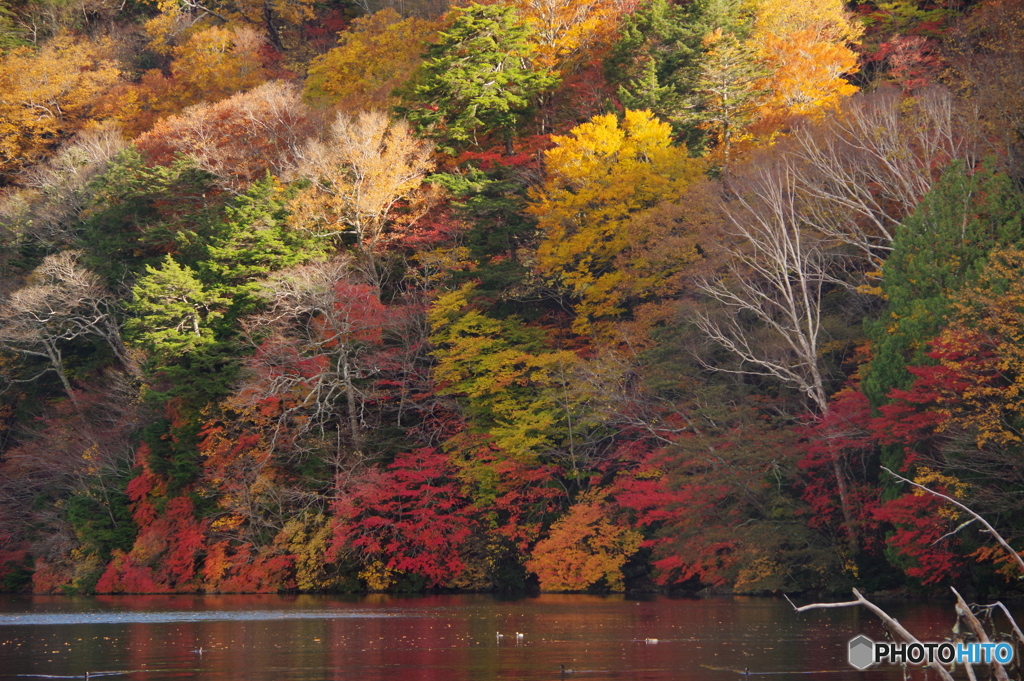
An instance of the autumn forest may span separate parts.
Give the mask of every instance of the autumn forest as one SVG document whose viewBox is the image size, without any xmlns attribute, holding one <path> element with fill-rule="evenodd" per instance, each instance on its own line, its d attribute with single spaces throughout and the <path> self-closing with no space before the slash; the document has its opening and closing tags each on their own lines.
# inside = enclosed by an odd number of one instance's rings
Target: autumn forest
<svg viewBox="0 0 1024 681">
<path fill-rule="evenodd" d="M 982 514 L 1014 547 L 1024 542 L 1024 0 L 494 0 L 483 4 L 422 0 L 0 0 L 0 591 L 43 593 L 547 591 L 834 592 L 862 589 L 922 594 L 951 583 L 987 596 L 1021 589 L 1010 558 L 957 507 L 908 483 L 938 491 Z"/>
</svg>

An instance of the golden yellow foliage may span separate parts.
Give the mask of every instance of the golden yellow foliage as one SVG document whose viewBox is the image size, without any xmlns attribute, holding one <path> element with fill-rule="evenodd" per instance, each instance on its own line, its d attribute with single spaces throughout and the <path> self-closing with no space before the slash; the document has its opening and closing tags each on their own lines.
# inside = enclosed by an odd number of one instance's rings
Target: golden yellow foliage
<svg viewBox="0 0 1024 681">
<path fill-rule="evenodd" d="M 769 75 L 757 86 L 770 93 L 759 113 L 764 133 L 771 134 L 789 115 L 816 116 L 827 110 L 835 109 L 842 100 L 858 90 L 843 77 L 857 70 L 857 57 L 850 47 L 858 41 L 864 29 L 852 21 L 841 0 L 756 0 L 755 27 L 751 39 Z"/>
<path fill-rule="evenodd" d="M 380 560 L 376 560 L 363 568 L 358 574 L 358 577 L 365 582 L 368 590 L 372 592 L 381 592 L 386 591 L 392 587 L 397 581 L 398 572 L 389 568 Z"/>
<path fill-rule="evenodd" d="M 408 78 L 422 60 L 422 54 L 440 26 L 439 22 L 415 18 L 402 19 L 395 10 L 389 8 L 371 15 L 355 19 L 350 30 L 340 34 L 338 47 L 314 59 L 308 70 L 304 95 L 310 101 L 334 105 L 345 111 L 354 111 L 372 108 L 388 108 L 397 102 L 390 93 Z"/>
<path fill-rule="evenodd" d="M 776 561 L 764 554 L 758 553 L 739 569 L 733 588 L 739 592 L 761 590 L 765 583 L 777 581 L 778 576 L 786 570 Z"/>
<path fill-rule="evenodd" d="M 513 318 L 493 319 L 472 308 L 469 300 L 474 291 L 474 284 L 465 284 L 460 289 L 438 296 L 427 315 L 433 331 L 430 338 L 436 349 L 431 353 L 437 361 L 431 374 L 438 387 L 438 394 L 457 395 L 466 401 L 467 410 L 503 452 L 524 461 L 535 461 L 538 455 L 555 448 L 564 428 L 567 411 L 575 405 L 565 403 L 565 379 L 579 360 L 572 352 L 544 348 L 539 330 L 526 328 Z"/>
<path fill-rule="evenodd" d="M 616 36 L 626 5 L 618 0 L 513 0 L 512 5 L 518 9 L 519 15 L 535 30 L 534 39 L 538 44 L 537 60 L 540 65 L 549 68 L 563 67 L 568 60 L 586 50 L 607 43 Z"/>
<path fill-rule="evenodd" d="M 555 147 L 545 154 L 546 179 L 542 187 L 534 193 L 528 211 L 537 217 L 542 239 L 537 252 L 537 266 L 543 274 L 579 300 L 574 328 L 579 333 L 593 333 L 593 320 L 614 318 L 626 311 L 624 305 L 629 297 L 643 298 L 655 293 L 662 282 L 695 257 L 695 252 L 664 253 L 664 268 L 647 266 L 645 247 L 665 237 L 664 230 L 653 229 L 659 222 L 638 220 L 639 214 L 665 201 L 678 201 L 688 187 L 703 175 L 704 163 L 688 157 L 686 149 L 672 146 L 671 127 L 648 111 L 627 111 L 621 124 L 615 115 L 601 115 L 573 129 L 568 136 L 554 136 Z"/>
<path fill-rule="evenodd" d="M 385 244 L 393 233 L 389 229 L 397 202 L 406 201 L 414 207 L 426 194 L 420 190 L 425 174 L 433 168 L 430 144 L 414 137 L 406 121 L 391 121 L 384 112 L 374 111 L 352 117 L 340 113 L 331 129 L 331 136 L 324 142 L 311 142 L 306 148 L 304 162 L 297 173 L 311 181 L 311 186 L 294 200 L 291 207 L 295 223 L 307 229 L 330 231 L 347 231 L 356 237 L 358 247 L 366 253 L 372 253 Z"/>
<path fill-rule="evenodd" d="M 944 474 L 925 466 L 921 466 L 917 468 L 914 482 L 923 486 L 938 485 L 944 487 L 947 495 L 963 500 L 971 486 L 955 477 Z M 958 521 L 962 512 L 951 504 L 945 503 L 937 510 L 939 516 L 954 522 Z M 914 496 L 924 496 L 926 491 L 916 488 L 911 491 Z"/>
<path fill-rule="evenodd" d="M 0 175 L 6 175 L 39 161 L 62 141 L 84 127 L 93 116 L 93 110 L 104 93 L 121 79 L 121 72 L 117 64 L 107 56 L 108 45 L 62 36 L 50 41 L 37 51 L 29 48 L 18 48 L 5 55 L 0 64 Z"/>
<path fill-rule="evenodd" d="M 813 31 L 812 40 L 844 43 L 855 43 L 863 33 L 863 27 L 853 22 L 843 0 L 755 0 L 755 33 L 759 35 L 785 35 L 808 30 Z"/>
<path fill-rule="evenodd" d="M 987 265 L 975 285 L 964 290 L 954 302 L 954 322 L 939 336 L 943 346 L 947 351 L 955 351 L 963 356 L 952 355 L 942 360 L 943 365 L 954 370 L 958 379 L 959 387 L 942 399 L 942 408 L 948 417 L 943 428 L 963 428 L 972 432 L 979 448 L 993 444 L 1003 448 L 1024 441 L 1020 427 L 1024 414 L 1024 276 L 1024 249 L 1006 248 L 990 252 Z"/>
<path fill-rule="evenodd" d="M 170 64 L 170 77 L 165 76 L 158 69 L 147 72 L 138 83 L 123 88 L 112 96 L 106 107 L 131 135 L 136 135 L 151 128 L 159 118 L 182 112 L 187 107 L 201 103 L 214 103 L 235 94 L 252 88 L 268 80 L 270 75 L 264 67 L 260 51 L 265 43 L 261 35 L 252 29 L 244 27 L 234 28 L 212 27 L 192 33 L 184 43 L 171 49 L 175 59 Z"/>
<path fill-rule="evenodd" d="M 336 579 L 328 569 L 325 554 L 331 545 L 332 531 L 330 520 L 325 514 L 315 513 L 292 518 L 282 529 L 275 542 L 284 547 L 295 556 L 295 580 L 297 588 L 302 591 L 323 591 L 335 586 Z"/>
</svg>

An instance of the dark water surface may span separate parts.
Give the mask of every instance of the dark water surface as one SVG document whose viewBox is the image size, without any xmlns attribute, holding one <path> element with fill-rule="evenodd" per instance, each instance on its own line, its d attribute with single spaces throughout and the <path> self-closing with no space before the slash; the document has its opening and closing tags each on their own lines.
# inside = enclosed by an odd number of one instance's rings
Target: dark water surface
<svg viewBox="0 0 1024 681">
<path fill-rule="evenodd" d="M 274 681 L 364 680 L 455 681 L 498 679 L 615 679 L 705 681 L 753 679 L 853 681 L 900 681 L 904 674 L 896 667 L 858 673 L 846 664 L 846 643 L 859 632 L 883 640 L 880 623 L 869 613 L 852 609 L 819 611 L 797 615 L 784 600 L 732 597 L 697 599 L 605 597 L 557 595 L 511 600 L 475 595 L 417 597 L 229 596 L 0 597 L 0 679 L 97 677 L 141 681 L 188 679 Z M 921 640 L 943 640 L 953 623 L 952 607 L 946 604 L 900 603 L 883 605 Z M 560 664 L 576 671 L 562 675 Z"/>
</svg>

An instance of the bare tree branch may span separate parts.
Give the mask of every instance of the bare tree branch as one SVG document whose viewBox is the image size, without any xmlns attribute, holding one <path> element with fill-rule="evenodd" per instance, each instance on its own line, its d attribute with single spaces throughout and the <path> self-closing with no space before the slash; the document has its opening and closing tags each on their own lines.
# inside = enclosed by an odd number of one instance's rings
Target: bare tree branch
<svg viewBox="0 0 1024 681">
<path fill-rule="evenodd" d="M 798 607 L 787 597 L 786 598 L 798 613 L 816 609 L 843 608 L 857 606 L 864 606 L 876 615 L 886 626 L 892 632 L 898 635 L 907 643 L 920 643 L 920 641 L 907 630 L 896 620 L 879 607 L 865 598 L 855 587 L 852 591 L 857 600 L 839 603 L 816 603 Z M 952 675 L 937 661 L 931 661 L 928 666 L 936 671 L 944 681 L 954 681 Z"/>
<path fill-rule="evenodd" d="M 990 639 L 982 626 L 970 608 L 955 588 L 950 587 L 957 600 L 956 610 L 959 617 L 965 621 L 979 642 L 984 643 L 991 643 Z M 992 664 L 993 670 L 996 681 L 1009 681 L 1005 668 L 997 661 L 993 657 Z"/>
<path fill-rule="evenodd" d="M 954 505 L 967 513 L 980 523 L 985 529 L 1006 551 L 1016 563 L 1024 577 L 1024 560 L 1018 552 L 1014 550 L 991 524 L 987 522 L 984 518 L 962 503 L 951 497 L 935 491 L 897 474 L 883 465 L 882 469 L 898 480 L 914 487 Z"/>
</svg>

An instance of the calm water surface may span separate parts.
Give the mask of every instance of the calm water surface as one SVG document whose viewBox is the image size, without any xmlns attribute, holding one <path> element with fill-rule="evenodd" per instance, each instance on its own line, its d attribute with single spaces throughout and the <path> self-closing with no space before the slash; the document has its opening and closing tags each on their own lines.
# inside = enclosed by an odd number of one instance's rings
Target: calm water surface
<svg viewBox="0 0 1024 681">
<path fill-rule="evenodd" d="M 471 595 L 422 597 L 232 596 L 0 597 L 0 679 L 99 677 L 140 681 L 183 679 L 267 681 L 380 680 L 434 681 L 580 679 L 739 681 L 743 678 L 845 681 L 901 681 L 899 668 L 858 673 L 846 665 L 846 642 L 860 632 L 882 640 L 881 627 L 871 614 L 852 609 L 819 611 L 798 615 L 782 600 L 751 598 L 672 599 L 549 595 L 513 600 Z M 900 603 L 883 605 L 922 640 L 942 640 L 952 625 L 952 609 L 948 604 Z M 562 675 L 560 664 L 575 671 Z"/>
</svg>

